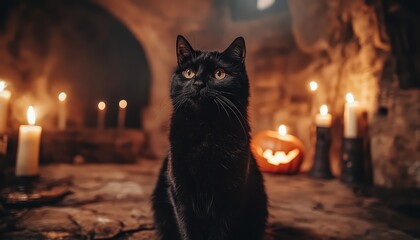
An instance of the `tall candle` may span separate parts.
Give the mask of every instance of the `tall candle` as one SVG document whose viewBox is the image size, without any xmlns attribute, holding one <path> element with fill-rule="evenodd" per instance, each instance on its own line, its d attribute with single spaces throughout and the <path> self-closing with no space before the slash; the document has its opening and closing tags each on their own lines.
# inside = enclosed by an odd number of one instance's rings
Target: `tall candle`
<svg viewBox="0 0 420 240">
<path fill-rule="evenodd" d="M 0 133 L 2 133 L 6 132 L 7 128 L 8 116 L 8 109 L 11 95 L 10 91 L 6 90 L 5 91 L 6 84 L 4 81 L 0 81 Z"/>
<path fill-rule="evenodd" d="M 66 126 L 67 111 L 67 107 L 66 100 L 67 96 L 65 92 L 61 92 L 58 96 L 59 103 L 58 116 L 58 128 L 61 130 L 65 130 Z"/>
<path fill-rule="evenodd" d="M 16 176 L 33 176 L 38 175 L 40 141 L 42 129 L 40 126 L 36 126 L 35 123 L 36 119 L 34 110 L 32 106 L 30 106 L 27 111 L 27 116 L 29 125 L 21 125 L 19 129 L 18 144 L 17 158 L 16 169 Z"/>
<path fill-rule="evenodd" d="M 324 127 L 328 128 L 332 126 L 331 125 L 332 119 L 331 114 L 328 113 L 328 108 L 326 105 L 322 105 L 320 109 L 320 113 L 316 115 L 316 125 L 319 127 Z"/>
<path fill-rule="evenodd" d="M 126 113 L 127 101 L 125 100 L 121 100 L 119 103 L 118 121 L 118 128 L 123 129 L 125 125 Z"/>
<path fill-rule="evenodd" d="M 104 129 L 105 127 L 105 120 L 106 106 L 105 102 L 102 101 L 98 103 L 98 129 Z"/>
<path fill-rule="evenodd" d="M 362 110 L 361 106 L 359 102 L 355 101 L 353 96 L 351 93 L 347 93 L 346 96 L 346 101 L 344 113 L 344 137 L 347 138 L 355 138 L 359 136 L 358 132 L 359 128 L 358 123 L 361 117 L 362 111 Z"/>
</svg>

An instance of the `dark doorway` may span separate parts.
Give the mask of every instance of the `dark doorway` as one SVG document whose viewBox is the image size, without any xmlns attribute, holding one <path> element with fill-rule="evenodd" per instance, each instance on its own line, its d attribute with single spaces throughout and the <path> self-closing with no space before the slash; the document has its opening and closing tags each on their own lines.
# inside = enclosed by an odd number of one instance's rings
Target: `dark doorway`
<svg viewBox="0 0 420 240">
<path fill-rule="evenodd" d="M 148 104 L 150 84 L 150 72 L 144 49 L 132 33 L 117 19 L 105 10 L 89 1 L 77 0 L 42 0 L 38 1 L 26 0 L 8 0 L 0 2 L 0 37 L 8 41 L 8 47 L 6 55 L 11 59 L 9 66 L 0 66 L 0 76 L 2 69 L 12 68 L 19 73 L 20 79 L 15 85 L 21 88 L 28 88 L 40 73 L 39 69 L 47 70 L 48 91 L 53 97 L 61 90 L 68 92 L 69 119 L 69 125 L 76 127 L 86 126 L 95 127 L 97 123 L 97 105 L 99 101 L 105 101 L 107 105 L 106 122 L 106 127 L 112 128 L 117 126 L 118 103 L 122 98 L 128 101 L 126 126 L 132 128 L 141 128 L 141 109 Z"/>
</svg>

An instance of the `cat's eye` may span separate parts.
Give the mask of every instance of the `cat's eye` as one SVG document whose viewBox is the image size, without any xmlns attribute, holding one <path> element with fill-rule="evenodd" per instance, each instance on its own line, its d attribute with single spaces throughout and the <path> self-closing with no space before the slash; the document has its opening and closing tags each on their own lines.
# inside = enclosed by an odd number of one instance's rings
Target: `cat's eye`
<svg viewBox="0 0 420 240">
<path fill-rule="evenodd" d="M 226 74 L 223 69 L 217 69 L 214 74 L 214 75 L 217 80 L 221 80 L 225 78 L 226 76 Z"/>
<path fill-rule="evenodd" d="M 192 69 L 188 68 L 189 69 L 185 69 L 182 73 L 183 76 L 187 79 L 193 79 L 191 78 L 195 77 L 195 73 Z"/>
</svg>

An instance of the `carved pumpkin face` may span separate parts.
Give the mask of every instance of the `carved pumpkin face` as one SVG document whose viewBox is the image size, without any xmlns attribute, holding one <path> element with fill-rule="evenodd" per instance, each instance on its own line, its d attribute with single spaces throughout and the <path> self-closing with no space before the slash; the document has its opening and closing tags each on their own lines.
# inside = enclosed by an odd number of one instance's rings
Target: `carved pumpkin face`
<svg viewBox="0 0 420 240">
<path fill-rule="evenodd" d="M 294 174 L 298 173 L 303 160 L 303 145 L 301 141 L 292 135 L 283 134 L 273 131 L 261 131 L 254 136 L 251 143 L 251 149 L 256 159 L 261 171 L 268 172 L 279 173 Z"/>
</svg>

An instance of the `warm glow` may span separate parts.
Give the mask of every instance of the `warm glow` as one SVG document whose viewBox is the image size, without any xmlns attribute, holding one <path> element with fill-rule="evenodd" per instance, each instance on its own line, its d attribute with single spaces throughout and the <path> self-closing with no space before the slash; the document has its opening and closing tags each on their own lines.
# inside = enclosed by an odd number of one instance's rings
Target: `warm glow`
<svg viewBox="0 0 420 240">
<path fill-rule="evenodd" d="M 29 124 L 31 125 L 35 125 L 36 119 L 35 111 L 34 110 L 32 106 L 29 106 L 27 112 L 27 119 Z"/>
<path fill-rule="evenodd" d="M 263 157 L 268 160 L 267 161 L 267 162 L 273 165 L 286 164 L 290 162 L 298 156 L 300 151 L 300 150 L 296 148 L 286 154 L 284 151 L 276 151 L 274 155 L 273 156 L 273 151 L 270 149 L 265 150 L 263 153 Z"/>
<path fill-rule="evenodd" d="M 98 103 L 98 106 L 99 110 L 104 110 L 106 106 L 105 102 L 102 101 Z"/>
<path fill-rule="evenodd" d="M 322 116 L 326 116 L 328 113 L 328 108 L 325 104 L 323 105 L 322 105 L 320 109 L 320 113 Z"/>
<path fill-rule="evenodd" d="M 264 10 L 270 8 L 275 2 L 275 0 L 257 0 L 257 9 L 262 10 Z"/>
<path fill-rule="evenodd" d="M 67 96 L 65 92 L 61 92 L 58 96 L 59 101 L 63 102 L 64 101 L 66 100 Z"/>
<path fill-rule="evenodd" d="M 126 100 L 122 100 L 120 101 L 119 102 L 119 107 L 123 109 L 127 107 L 127 101 Z"/>
<path fill-rule="evenodd" d="M 285 136 L 287 134 L 287 130 L 285 125 L 280 125 L 278 129 L 278 131 L 281 136 Z"/>
<path fill-rule="evenodd" d="M 353 103 L 355 101 L 353 95 L 351 93 L 347 93 L 346 96 L 346 101 L 349 103 Z"/>
<path fill-rule="evenodd" d="M 312 91 L 316 91 L 318 89 L 318 85 L 317 82 L 313 81 L 312 80 L 309 84 L 310 90 Z"/>
<path fill-rule="evenodd" d="M 0 81 L 0 91 L 3 91 L 6 87 L 7 86 L 6 82 L 2 81 Z"/>
</svg>

